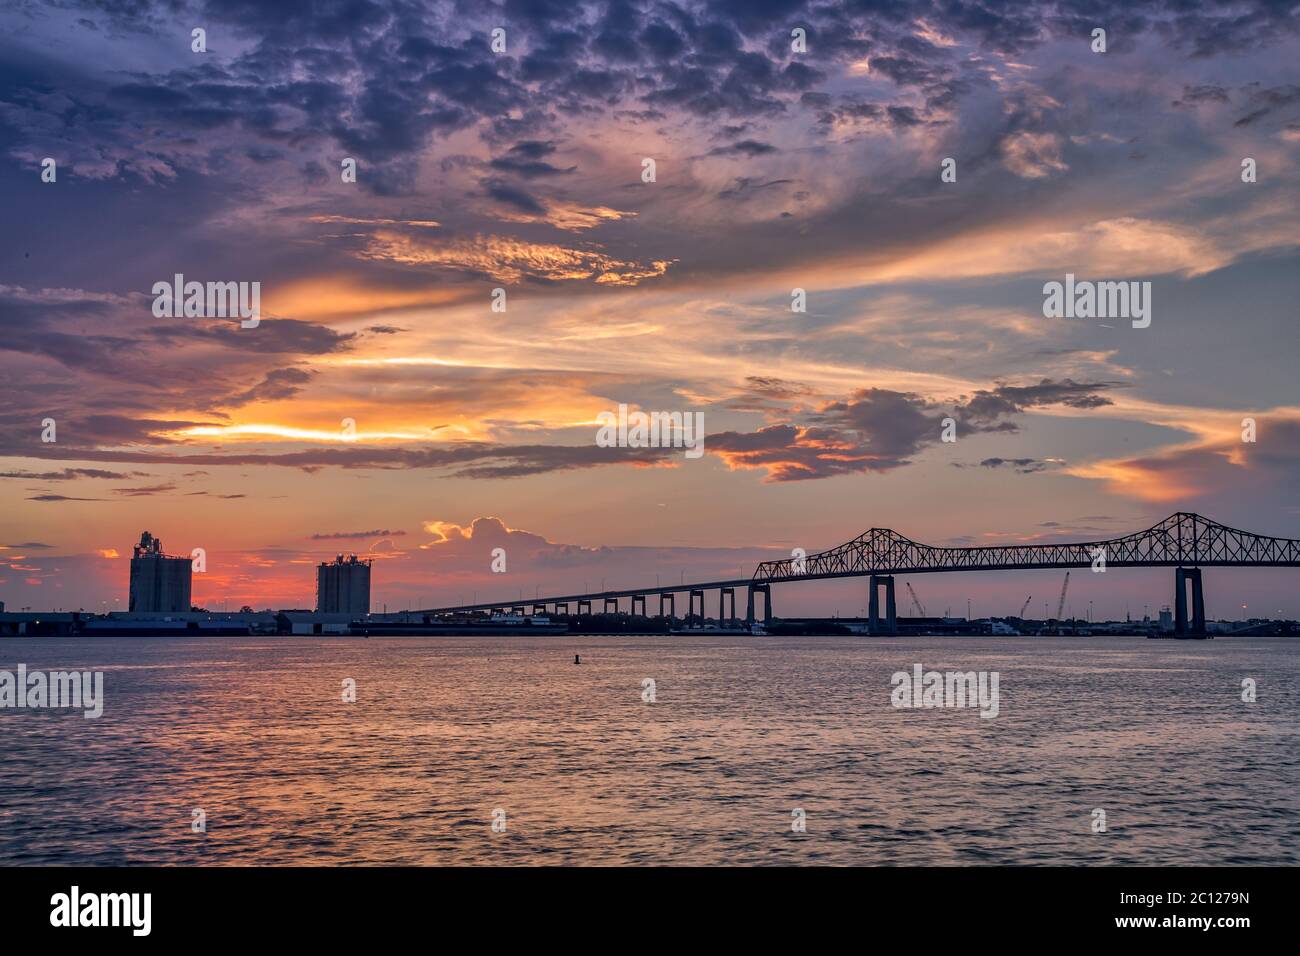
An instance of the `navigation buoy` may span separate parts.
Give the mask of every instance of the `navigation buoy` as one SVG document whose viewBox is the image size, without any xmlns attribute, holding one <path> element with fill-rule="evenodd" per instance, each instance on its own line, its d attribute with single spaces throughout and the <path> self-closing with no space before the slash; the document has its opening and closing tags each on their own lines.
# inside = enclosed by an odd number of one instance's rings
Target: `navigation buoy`
<svg viewBox="0 0 1300 956">
<path fill-rule="evenodd" d="M 581 664 L 580 655 L 576 654 L 575 655 L 574 663 L 575 665 L 579 665 Z"/>
</svg>

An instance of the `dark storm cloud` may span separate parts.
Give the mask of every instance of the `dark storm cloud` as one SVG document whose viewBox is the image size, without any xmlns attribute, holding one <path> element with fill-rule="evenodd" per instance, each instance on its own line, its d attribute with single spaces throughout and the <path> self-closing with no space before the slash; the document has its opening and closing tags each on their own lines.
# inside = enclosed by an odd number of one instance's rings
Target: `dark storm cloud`
<svg viewBox="0 0 1300 956">
<path fill-rule="evenodd" d="M 102 327 L 115 308 L 115 304 L 104 296 L 61 294 L 57 296 L 32 295 L 0 285 L 0 352 L 7 351 L 50 358 L 69 368 L 96 371 L 109 367 L 114 356 L 131 348 L 134 343 L 131 337 L 90 333 L 85 329 Z M 75 332 L 67 329 L 72 325 L 80 326 Z"/>
<path fill-rule="evenodd" d="M 263 318 L 255 328 L 244 330 L 236 320 L 189 320 L 190 324 L 161 325 L 145 329 L 144 334 L 168 342 L 184 340 L 206 342 L 234 349 L 246 350 L 253 347 L 260 353 L 291 353 L 307 355 L 326 354 L 350 349 L 356 333 L 339 333 L 323 325 L 295 319 L 271 319 Z"/>
<path fill-rule="evenodd" d="M 1179 99 L 1172 101 L 1172 105 L 1179 108 L 1190 108 L 1207 103 L 1229 103 L 1229 93 L 1223 86 L 1201 84 L 1203 85 L 1185 85 L 1182 94 Z"/>
<path fill-rule="evenodd" d="M 532 215 L 545 215 L 546 207 L 525 190 L 519 187 L 494 179 L 488 179 L 483 182 L 483 187 L 487 195 L 496 200 L 519 211 Z"/>
<path fill-rule="evenodd" d="M 780 152 L 774 145 L 755 140 L 745 139 L 723 147 L 718 147 L 710 150 L 709 155 L 713 156 L 742 155 L 750 158 Z"/>
<path fill-rule="evenodd" d="M 924 109 L 911 102 L 840 105 L 845 113 L 878 111 L 895 129 L 920 125 L 970 87 L 951 51 L 915 34 L 921 20 L 978 46 L 1011 53 L 1055 36 L 1088 36 L 1081 20 L 1055 18 L 1055 5 L 1035 3 L 956 5 L 935 2 L 835 5 L 788 0 L 571 4 L 511 2 L 499 8 L 473 4 L 440 7 L 361 0 L 267 5 L 241 0 L 140 3 L 79 4 L 89 18 L 151 35 L 205 21 L 213 40 L 231 30 L 245 45 L 234 58 L 212 55 L 171 70 L 139 71 L 103 88 L 68 81 L 28 62 L 0 83 L 0 99 L 15 107 L 17 145 L 49 139 L 23 131 L 24 121 L 55 120 L 73 154 L 95 154 L 116 162 L 117 174 L 168 177 L 185 168 L 237 180 L 241 173 L 223 162 L 232 139 L 245 139 L 241 155 L 259 166 L 288 168 L 311 183 L 327 181 L 321 152 L 360 157 L 369 174 L 359 178 L 360 189 L 390 196 L 413 188 L 418 158 L 437 136 L 477 124 L 486 138 L 523 134 L 524 140 L 490 162 L 498 171 L 526 177 L 556 176 L 574 170 L 544 158 L 551 143 L 528 134 L 555 120 L 552 114 L 621 105 L 626 116 L 666 107 L 708 119 L 781 116 L 795 107 L 801 93 L 818 109 L 831 109 L 823 69 L 871 54 L 872 72 L 925 95 Z M 1153 29 L 1174 44 L 1217 34 L 1228 49 L 1266 41 L 1269 31 L 1295 32 L 1295 21 L 1269 3 L 1212 5 L 1198 10 L 1102 2 L 1086 19 L 1111 25 L 1115 50 L 1126 36 Z M 810 54 L 793 55 L 788 34 L 795 23 L 808 31 Z M 508 54 L 498 56 L 489 49 L 488 30 L 508 26 Z"/>
<path fill-rule="evenodd" d="M 45 444 L 40 441 L 39 432 L 18 422 L 0 424 L 0 455 L 19 455 L 25 457 L 78 460 L 78 450 L 91 455 L 91 460 L 107 461 L 95 449 L 131 445 L 156 445 L 172 443 L 163 433 L 213 422 L 135 418 L 118 414 L 84 414 L 74 417 L 57 418 L 57 443 Z M 72 469 L 74 477 L 106 478 L 117 477 L 139 477 L 137 473 L 118 476 L 92 469 Z M 70 453 L 64 454 L 59 450 L 66 448 Z M 61 473 L 55 480 L 64 480 Z"/>
<path fill-rule="evenodd" d="M 368 448 L 323 449 L 277 454 L 181 454 L 175 457 L 130 453 L 108 453 L 109 460 L 161 460 L 208 464 L 232 464 L 243 465 L 266 464 L 313 470 L 325 467 L 399 469 L 450 469 L 455 476 L 481 478 L 504 478 L 603 465 L 622 464 L 650 465 L 681 456 L 681 449 L 602 448 L 595 446 L 499 446 L 476 443 L 468 443 L 435 449 Z"/>
<path fill-rule="evenodd" d="M 556 150 L 554 143 L 538 141 L 523 141 L 512 147 L 505 155 L 494 159 L 489 163 L 493 168 L 528 178 L 546 177 L 573 173 L 577 167 L 559 168 L 544 159 Z"/>
<path fill-rule="evenodd" d="M 945 412 L 939 408 L 924 401 L 917 395 L 876 388 L 859 391 L 848 401 L 830 403 L 823 408 L 817 420 L 856 433 L 873 452 L 892 460 L 912 455 L 928 440 L 937 440 Z"/>
<path fill-rule="evenodd" d="M 685 38 L 672 27 L 661 21 L 655 21 L 646 26 L 641 32 L 638 38 L 640 45 L 654 58 L 660 60 L 672 60 L 684 52 L 687 46 Z"/>
<path fill-rule="evenodd" d="M 586 34 L 571 30 L 552 30 L 543 32 L 540 42 L 532 45 L 520 63 L 520 78 L 524 83 L 547 82 L 560 79 L 570 71 L 573 63 L 585 52 L 587 41 Z"/>
<path fill-rule="evenodd" d="M 1221 0 L 1217 3 L 1174 6 L 1171 16 L 1162 16 L 1157 20 L 1131 15 L 1129 21 L 1139 28 L 1150 25 L 1176 47 L 1198 58 L 1207 58 L 1223 54 L 1248 52 L 1268 45 L 1284 34 L 1296 34 L 1298 27 L 1294 12 L 1286 3 L 1274 3 L 1267 0 L 1239 5 Z M 1164 5 L 1156 5 L 1155 9 L 1165 14 Z"/>
<path fill-rule="evenodd" d="M 110 336 L 84 336 L 34 329 L 0 341 L 0 351 L 8 351 L 48 357 L 71 369 L 82 371 L 110 373 L 113 357 L 131 349 L 135 343 L 130 338 Z"/>
<path fill-rule="evenodd" d="M 734 411 L 749 412 L 773 412 L 786 410 L 793 400 L 811 400 L 814 396 L 814 391 L 806 385 L 769 376 L 750 376 L 745 379 L 746 387 L 742 394 L 723 402 L 724 407 Z"/>
<path fill-rule="evenodd" d="M 1269 88 L 1261 88 L 1255 83 L 1248 91 L 1248 101 L 1252 108 L 1250 112 L 1241 117 L 1234 123 L 1234 127 L 1244 127 L 1255 123 L 1277 110 L 1286 108 L 1300 101 L 1300 86 L 1292 85 Z"/>
<path fill-rule="evenodd" d="M 1050 467 L 1051 463 L 1039 459 L 1027 458 L 1006 459 L 998 457 L 983 459 L 979 464 L 983 467 L 996 469 L 1006 467 L 1014 469 L 1017 473 L 1026 474 L 1042 471 Z"/>
<path fill-rule="evenodd" d="M 63 319 L 78 318 L 95 319 L 106 315 L 113 310 L 113 302 L 105 297 L 86 293 L 39 296 L 8 287 L 0 287 L 0 331 L 4 332 L 7 339 L 23 330 L 36 326 L 46 326 Z"/>
<path fill-rule="evenodd" d="M 314 371 L 293 367 L 270 370 L 261 382 L 243 393 L 223 399 L 223 405 L 232 407 L 259 401 L 275 401 L 289 398 L 299 393 L 303 385 L 307 384 L 315 374 Z"/>
<path fill-rule="evenodd" d="M 718 198 L 726 200 L 747 200 L 762 191 L 773 187 L 790 184 L 794 181 L 787 179 L 780 179 L 765 181 L 758 181 L 750 177 L 737 177 L 732 186 L 717 193 Z"/>
<path fill-rule="evenodd" d="M 58 443 L 74 443 L 79 447 L 109 447 L 116 443 L 166 444 L 165 432 L 213 422 L 228 417 L 220 410 L 295 397 L 315 377 L 315 371 L 292 360 L 349 350 L 360 333 L 339 333 L 323 325 L 288 319 L 263 319 L 257 328 L 241 329 L 238 320 L 182 320 L 158 322 L 150 313 L 146 295 L 96 295 L 65 289 L 34 291 L 0 287 L 0 448 L 26 449 L 40 440 L 40 424 L 47 416 L 56 422 Z M 159 408 L 197 410 L 205 418 L 155 417 L 149 411 Z M 73 380 L 50 362 L 74 368 L 78 374 Z M 22 361 L 4 353 L 23 352 Z M 96 331 L 113 328 L 111 336 Z"/>
<path fill-rule="evenodd" d="M 681 456 L 681 449 L 661 448 L 603 448 L 592 446 L 568 446 L 535 445 L 502 448 L 485 457 L 491 460 L 470 464 L 455 472 L 458 476 L 473 478 L 510 478 L 610 464 L 655 465 Z"/>
<path fill-rule="evenodd" d="M 706 443 L 708 450 L 719 454 L 734 467 L 766 469 L 770 481 L 810 480 L 854 473 L 888 471 L 910 464 L 913 456 L 941 439 L 945 418 L 952 418 L 959 434 L 1013 432 L 1019 428 L 1009 417 L 1034 408 L 1061 405 L 1090 409 L 1110 402 L 1095 392 L 1114 386 L 1044 380 L 1032 386 L 999 385 L 976 393 L 970 400 L 949 406 L 933 402 L 915 394 L 877 388 L 859 390 L 847 399 L 823 404 L 816 413 L 805 416 L 802 424 L 773 425 L 748 434 L 733 432 L 711 435 Z M 1016 463 L 1027 472 L 1040 470 L 1030 460 Z"/>
<path fill-rule="evenodd" d="M 260 354 L 286 354 L 317 355 L 347 350 L 353 346 L 356 333 L 340 333 L 320 324 L 292 319 L 263 318 L 256 328 L 244 329 L 236 319 L 198 320 L 151 325 L 148 301 L 144 296 L 109 296 L 64 289 L 29 291 L 0 285 L 0 350 L 47 357 L 68 367 L 109 376 L 120 376 L 142 349 L 172 346 L 182 341 L 205 342 L 247 354 L 251 345 Z M 296 380 L 297 373 L 271 372 L 262 388 L 282 387 Z M 158 387 L 147 376 L 141 379 L 141 386 Z M 116 329 L 115 335 L 101 332 L 106 326 Z"/>
<path fill-rule="evenodd" d="M 986 425 L 1004 416 L 1015 414 L 1029 409 L 1057 405 L 1085 409 L 1113 404 L 1113 400 L 1097 393 L 1118 387 L 1115 383 L 1077 383 L 1068 379 L 1058 383 L 1044 378 L 1037 385 L 1021 386 L 999 385 L 992 389 L 977 391 L 965 405 L 960 408 L 966 421 L 977 426 Z"/>
</svg>

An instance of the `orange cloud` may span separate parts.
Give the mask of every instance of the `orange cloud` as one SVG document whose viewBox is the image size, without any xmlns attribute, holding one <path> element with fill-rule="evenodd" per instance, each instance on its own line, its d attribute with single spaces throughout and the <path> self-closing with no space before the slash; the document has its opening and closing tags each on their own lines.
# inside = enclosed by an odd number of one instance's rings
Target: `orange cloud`
<svg viewBox="0 0 1300 956">
<path fill-rule="evenodd" d="M 664 274 L 672 261 L 655 261 L 645 264 L 615 259 L 593 249 L 579 249 L 498 236 L 482 236 L 438 242 L 426 240 L 387 230 L 379 230 L 371 237 L 365 249 L 358 254 L 361 258 L 421 266 L 438 265 L 484 273 L 500 281 L 515 282 L 527 277 L 570 281 L 592 279 L 605 284 L 634 285 L 643 280 Z"/>
<path fill-rule="evenodd" d="M 1294 408 L 1258 413 L 1259 431 L 1255 442 L 1244 441 L 1236 425 L 1214 420 L 1197 426 L 1198 440 L 1142 456 L 1103 460 L 1066 467 L 1064 474 L 1103 481 L 1111 492 L 1154 503 L 1171 503 L 1216 493 L 1248 494 L 1268 485 L 1272 478 L 1293 476 L 1297 471 L 1296 437 L 1300 435 L 1300 415 Z"/>
<path fill-rule="evenodd" d="M 449 288 L 444 282 L 435 288 L 405 289 L 373 286 L 342 278 L 314 278 L 304 281 L 266 288 L 264 298 L 266 311 L 270 314 L 317 319 L 326 319 L 342 316 L 359 316 L 391 309 L 447 305 L 465 299 L 468 291 Z"/>
</svg>

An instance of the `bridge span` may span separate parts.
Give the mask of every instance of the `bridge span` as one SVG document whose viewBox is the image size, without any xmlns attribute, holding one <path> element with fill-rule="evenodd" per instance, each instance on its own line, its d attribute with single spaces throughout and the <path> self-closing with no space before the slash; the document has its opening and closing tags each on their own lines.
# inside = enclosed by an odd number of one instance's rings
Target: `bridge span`
<svg viewBox="0 0 1300 956">
<path fill-rule="evenodd" d="M 600 602 L 604 613 L 618 613 L 621 599 L 630 599 L 629 612 L 647 615 L 647 598 L 658 595 L 658 615 L 675 616 L 677 594 L 687 594 L 687 617 L 704 616 L 706 592 L 717 591 L 718 620 L 736 620 L 736 590 L 747 589 L 746 622 L 754 623 L 756 597 L 762 596 L 764 621 L 772 620 L 771 585 L 848 577 L 870 577 L 869 626 L 871 633 L 896 633 L 894 575 L 959 571 L 1142 567 L 1175 567 L 1175 632 L 1182 635 L 1206 633 L 1201 567 L 1300 567 L 1300 540 L 1262 535 L 1228 527 L 1194 513 L 1178 512 L 1145 530 L 1115 538 L 1090 542 L 968 547 L 938 547 L 915 542 L 889 529 L 874 528 L 842 545 L 819 553 L 760 563 L 750 578 L 539 597 L 526 601 L 497 601 L 430 609 L 419 612 L 432 615 L 507 610 L 565 613 L 592 613 L 593 602 Z M 885 616 L 880 617 L 879 592 L 885 589 Z"/>
</svg>

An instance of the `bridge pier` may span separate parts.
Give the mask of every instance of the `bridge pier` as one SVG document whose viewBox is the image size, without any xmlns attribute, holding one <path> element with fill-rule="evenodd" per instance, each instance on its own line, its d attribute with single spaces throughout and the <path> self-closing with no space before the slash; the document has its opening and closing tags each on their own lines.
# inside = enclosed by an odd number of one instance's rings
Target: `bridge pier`
<svg viewBox="0 0 1300 956">
<path fill-rule="evenodd" d="M 532 614 L 535 615 L 540 614 L 544 615 L 548 612 L 546 610 L 547 607 L 546 603 L 534 603 L 532 606 Z"/>
<path fill-rule="evenodd" d="M 606 597 L 604 600 L 604 613 L 607 614 L 613 613 L 615 614 L 619 613 L 618 603 L 618 599 Z M 611 603 L 613 607 L 611 612 Z"/>
<path fill-rule="evenodd" d="M 770 585 L 766 584 L 749 585 L 748 591 L 746 623 L 750 625 L 755 624 L 755 595 L 761 592 L 764 596 L 764 625 L 772 622 L 772 605 Z"/>
<path fill-rule="evenodd" d="M 578 615 L 584 614 L 589 615 L 592 613 L 591 608 L 592 603 L 590 599 L 579 599 L 577 603 L 577 611 Z"/>
<path fill-rule="evenodd" d="M 669 613 L 667 616 L 675 618 L 675 594 L 671 592 L 660 592 L 659 596 L 660 600 L 659 609 L 659 615 L 661 618 L 666 616 L 664 612 L 665 598 L 667 598 L 667 602 L 669 606 Z"/>
<path fill-rule="evenodd" d="M 871 574 L 870 579 L 869 612 L 869 634 L 897 634 L 895 591 L 895 584 L 893 575 L 881 575 Z M 882 584 L 886 590 L 886 614 L 884 628 L 880 624 L 879 589 Z"/>
<path fill-rule="evenodd" d="M 569 608 L 570 606 L 568 602 L 557 602 L 555 605 L 555 611 L 556 615 L 564 614 L 566 617 L 569 613 Z"/>
<path fill-rule="evenodd" d="M 640 602 L 641 616 L 648 616 L 646 613 L 646 595 L 633 595 L 631 602 L 631 613 L 634 617 L 637 613 L 637 608 L 638 602 Z"/>
<path fill-rule="evenodd" d="M 736 616 L 735 593 L 735 589 L 730 587 L 719 588 L 719 621 L 720 625 L 725 621 L 729 622 L 734 620 Z M 727 602 L 728 596 L 730 599 L 730 614 L 727 613 Z"/>
<path fill-rule="evenodd" d="M 688 610 L 687 621 L 696 616 L 696 600 L 698 597 L 699 603 L 699 619 L 703 621 L 705 613 L 705 593 L 703 590 L 693 589 L 688 592 Z"/>
<path fill-rule="evenodd" d="M 1175 634 L 1182 636 L 1204 636 L 1206 629 L 1201 571 L 1199 567 L 1188 568 L 1178 567 L 1175 573 L 1176 592 L 1175 599 Z M 1192 586 L 1192 616 L 1189 628 L 1186 585 L 1189 580 Z"/>
</svg>

